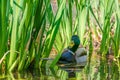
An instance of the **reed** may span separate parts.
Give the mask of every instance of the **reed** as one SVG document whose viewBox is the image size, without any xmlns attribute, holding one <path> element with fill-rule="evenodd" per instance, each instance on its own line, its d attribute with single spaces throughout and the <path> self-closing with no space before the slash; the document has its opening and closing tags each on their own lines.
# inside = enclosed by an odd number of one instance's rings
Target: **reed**
<svg viewBox="0 0 120 80">
<path fill-rule="evenodd" d="M 33 66 L 35 67 L 33 68 L 38 68 L 39 66 L 39 62 L 41 57 L 44 57 L 49 56 L 50 50 L 52 49 L 52 45 L 56 34 L 58 29 L 60 29 L 58 28 L 60 20 L 58 19 L 62 17 L 58 15 L 62 13 L 61 10 L 62 7 L 61 7 L 53 22 L 52 20 L 54 16 L 51 17 L 50 22 L 50 28 L 49 26 L 47 31 L 46 23 L 46 19 L 49 19 L 50 15 L 49 17 L 50 12 L 48 11 L 50 7 L 51 6 L 46 5 L 48 4 L 50 5 L 50 1 L 43 1 L 37 0 L 31 1 L 33 0 L 28 0 L 24 1 L 20 0 L 12 1 L 14 0 L 3 1 L 3 0 L 0 2 L 1 6 L 0 11 L 0 22 L 2 27 L 0 27 L 1 28 L 0 35 L 4 38 L 0 38 L 0 42 L 2 45 L 0 46 L 0 50 L 1 54 L 0 55 L 0 59 L 2 58 L 5 52 L 5 51 L 10 50 L 10 51 L 10 53 L 6 56 L 6 67 L 9 71 L 13 71 L 18 65 L 18 71 L 20 71 L 28 68 L 30 64 L 34 61 L 35 61 Z M 8 37 L 10 40 L 10 49 L 9 48 L 7 45 Z M 43 41 L 43 38 L 45 34 L 47 38 Z M 5 33 L 3 36 L 3 32 L 7 32 L 9 31 L 9 34 Z M 9 22 L 6 21 L 7 17 L 9 21 Z M 3 60 L 1 60 L 2 62 L 0 63 L 3 63 Z M 16 53 L 16 51 L 18 52 L 20 53 Z M 8 5 L 8 7 L 5 6 Z M 48 17 L 45 16 L 48 15 Z M 18 59 L 17 60 L 17 61 L 14 60 Z M 6 11 L 9 10 L 11 11 Z M 52 16 L 52 11 L 51 14 Z M 39 5 L 40 4 L 42 5 Z"/>
<path fill-rule="evenodd" d="M 74 34 L 80 35 L 79 36 L 81 40 L 81 44 L 85 47 L 89 46 L 88 47 L 89 51 L 88 62 L 87 68 L 85 68 L 88 74 L 93 77 L 94 76 L 92 75 L 99 76 L 99 79 L 103 79 L 106 78 L 108 72 L 108 67 L 110 68 L 109 69 L 113 69 L 115 70 L 111 70 L 110 75 L 112 75 L 112 72 L 118 74 L 117 70 L 119 70 L 120 72 L 120 60 L 119 62 L 120 54 L 120 36 L 119 38 L 120 32 L 120 18 L 119 1 L 117 0 L 91 0 L 93 1 L 87 0 L 56 0 L 56 9 L 55 13 L 52 4 L 50 0 L 0 0 L 0 54 L 0 70 L 3 71 L 5 70 L 10 72 L 16 70 L 21 71 L 27 69 L 34 68 L 45 67 L 46 65 L 46 61 L 39 59 L 42 58 L 46 58 L 50 55 L 52 48 L 55 48 L 58 53 L 58 55 L 53 61 L 50 66 L 51 70 L 54 66 L 57 71 L 56 64 L 60 56 L 63 49 L 67 47 L 70 41 L 71 36 Z M 98 74 L 91 73 L 94 74 L 90 75 L 90 74 L 93 69 L 91 65 L 92 54 L 94 51 L 95 46 L 93 45 L 95 40 L 99 40 L 98 39 L 94 39 L 96 38 L 100 38 L 99 41 L 100 42 L 100 46 L 98 50 L 98 54 L 102 57 L 100 61 L 99 69 Z M 108 61 L 108 57 L 107 59 L 105 55 L 113 54 L 113 58 L 115 62 L 116 63 L 111 65 L 117 67 L 112 68 L 108 65 L 103 63 Z M 114 77 L 118 77 L 118 75 L 113 75 L 112 78 L 117 79 Z M 87 38 L 86 39 L 85 34 L 87 34 Z M 93 37 L 93 33 L 95 36 L 95 38 Z M 103 37 L 99 37 L 99 35 L 101 36 Z"/>
<path fill-rule="evenodd" d="M 8 20 L 8 16 L 7 18 L 8 14 L 8 9 L 6 9 L 10 6 L 8 5 L 7 4 L 7 0 L 1 0 L 0 3 L 0 45 L 1 43 L 0 48 L 0 59 L 1 59 L 3 55 L 4 57 L 4 54 L 7 50 L 7 46 L 8 36 L 8 32 L 7 34 L 8 31 L 7 26 Z M 0 64 L 0 72 L 2 69 L 2 65 L 4 64 Z M 6 17 L 6 15 L 7 15 L 7 16 Z"/>
<path fill-rule="evenodd" d="M 48 30 L 47 36 L 45 42 L 47 46 L 45 46 L 44 51 L 44 56 L 43 54 L 42 58 L 47 57 L 49 57 L 50 52 L 52 48 L 55 38 L 59 28 L 61 19 L 63 14 L 62 14 L 64 11 L 64 9 L 66 1 L 64 0 L 60 2 L 60 6 L 59 7 L 56 15 L 53 22 L 50 27 L 49 32 Z M 42 64 L 42 66 L 44 66 L 46 62 L 43 61 Z M 49 34 L 48 35 L 48 33 L 49 33 Z"/>
</svg>

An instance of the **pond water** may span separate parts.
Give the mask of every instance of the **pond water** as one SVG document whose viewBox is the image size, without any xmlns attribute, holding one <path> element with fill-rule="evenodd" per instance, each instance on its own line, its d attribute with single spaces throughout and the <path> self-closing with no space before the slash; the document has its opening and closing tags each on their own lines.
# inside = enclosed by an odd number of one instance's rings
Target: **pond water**
<svg viewBox="0 0 120 80">
<path fill-rule="evenodd" d="M 92 56 L 90 64 L 88 61 L 87 64 L 85 66 L 81 65 L 55 65 L 57 66 L 56 70 L 56 74 L 55 72 L 48 68 L 51 61 L 51 60 L 46 64 L 47 66 L 45 69 L 41 68 L 39 70 L 35 70 L 31 69 L 27 71 L 19 72 L 19 73 L 17 72 L 5 74 L 1 74 L 0 76 L 0 80 L 120 80 L 120 66 L 117 65 L 117 61 L 107 60 L 103 58 L 99 58 L 98 56 Z"/>
<path fill-rule="evenodd" d="M 72 80 L 70 79 L 74 80 L 78 80 L 77 79 L 76 75 L 81 74 L 79 73 L 83 70 L 82 69 L 78 69 L 70 68 L 72 69 L 68 68 L 63 68 L 65 69 L 61 68 L 57 70 L 57 74 L 55 75 L 52 73 L 53 72 L 48 69 L 44 69 L 31 71 L 16 72 L 13 73 L 3 74 L 0 75 L 0 80 Z"/>
</svg>

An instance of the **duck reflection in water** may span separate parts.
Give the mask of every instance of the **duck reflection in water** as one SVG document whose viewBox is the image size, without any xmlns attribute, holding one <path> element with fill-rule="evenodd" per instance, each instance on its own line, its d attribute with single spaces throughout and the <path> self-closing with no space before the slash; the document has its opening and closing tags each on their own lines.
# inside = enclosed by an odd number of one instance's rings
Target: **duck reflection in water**
<svg viewBox="0 0 120 80">
<path fill-rule="evenodd" d="M 73 35 L 71 39 L 70 45 L 66 48 L 68 49 L 65 49 L 61 55 L 60 59 L 58 60 L 58 64 L 61 64 L 65 66 L 63 66 L 62 67 L 66 66 L 64 67 L 67 67 L 67 65 L 69 69 L 70 67 L 71 66 L 72 68 L 76 66 L 71 65 L 69 66 L 69 64 L 74 64 L 75 65 L 83 63 L 86 63 L 87 59 L 87 52 L 85 48 L 78 48 L 80 44 L 80 40 L 78 36 L 77 35 Z M 68 72 L 68 76 L 71 77 L 75 77 L 75 71 L 73 70 L 68 69 L 70 70 L 66 69 L 63 69 L 66 70 Z"/>
</svg>

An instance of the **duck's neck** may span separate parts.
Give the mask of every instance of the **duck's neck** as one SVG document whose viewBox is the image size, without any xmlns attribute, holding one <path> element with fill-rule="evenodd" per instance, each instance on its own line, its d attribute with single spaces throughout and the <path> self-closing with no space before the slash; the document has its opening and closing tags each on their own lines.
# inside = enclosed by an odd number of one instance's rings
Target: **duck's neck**
<svg viewBox="0 0 120 80">
<path fill-rule="evenodd" d="M 73 52 L 75 52 L 77 50 L 78 46 L 74 45 L 76 46 L 71 47 L 73 48 L 67 48 Z"/>
</svg>

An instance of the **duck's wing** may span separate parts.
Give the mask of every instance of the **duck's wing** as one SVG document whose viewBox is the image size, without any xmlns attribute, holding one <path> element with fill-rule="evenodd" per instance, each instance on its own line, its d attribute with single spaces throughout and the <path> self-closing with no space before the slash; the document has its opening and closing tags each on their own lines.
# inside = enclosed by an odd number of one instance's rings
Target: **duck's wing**
<svg viewBox="0 0 120 80">
<path fill-rule="evenodd" d="M 87 61 L 87 55 L 83 55 L 85 56 L 77 57 L 76 58 L 76 62 L 77 64 L 86 63 Z"/>
<path fill-rule="evenodd" d="M 76 57 L 80 57 L 86 55 L 87 55 L 87 50 L 84 48 L 78 48 L 76 52 L 74 53 L 76 53 Z"/>
</svg>

